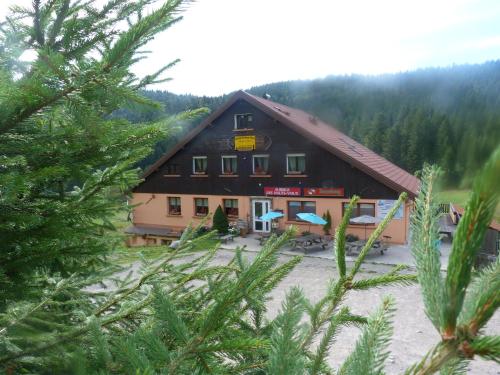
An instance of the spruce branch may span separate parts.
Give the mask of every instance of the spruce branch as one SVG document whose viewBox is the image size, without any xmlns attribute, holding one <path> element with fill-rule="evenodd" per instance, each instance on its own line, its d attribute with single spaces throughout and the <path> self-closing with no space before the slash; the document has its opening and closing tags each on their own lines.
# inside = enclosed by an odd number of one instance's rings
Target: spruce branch
<svg viewBox="0 0 500 375">
<path fill-rule="evenodd" d="M 282 312 L 275 320 L 273 332 L 271 335 L 271 350 L 269 355 L 268 372 L 272 374 L 282 375 L 305 374 L 306 359 L 300 345 L 302 332 L 299 324 L 303 313 L 303 306 L 302 302 L 303 296 L 302 292 L 297 288 L 292 288 L 286 297 L 282 305 Z"/>
<path fill-rule="evenodd" d="M 350 220 L 352 211 L 355 206 L 359 200 L 359 196 L 353 196 L 350 201 L 348 206 L 345 211 L 342 219 L 340 223 L 335 232 L 334 243 L 334 254 L 336 259 L 340 277 L 343 279 L 346 275 L 345 248 L 346 234 L 346 230 Z"/>
<path fill-rule="evenodd" d="M 349 321 L 350 316 L 348 307 L 344 307 L 336 314 L 331 318 L 329 325 L 318 346 L 315 355 L 313 356 L 313 360 L 310 372 L 311 375 L 314 375 L 319 373 L 326 355 L 339 331 L 342 325 Z"/>
<path fill-rule="evenodd" d="M 357 342 L 354 350 L 349 357 L 345 360 L 338 373 L 340 375 L 377 374 L 381 374 L 383 370 L 385 360 L 387 359 L 388 353 L 387 348 L 389 344 L 393 329 L 390 321 L 394 315 L 394 302 L 392 298 L 387 297 L 383 300 L 382 305 L 374 314 L 369 317 L 367 325 L 363 329 L 361 336 Z"/>
<path fill-rule="evenodd" d="M 386 216 L 379 224 L 370 236 L 366 243 L 363 247 L 360 253 L 356 259 L 352 268 L 349 274 L 348 279 L 352 280 L 358 271 L 366 256 L 371 249 L 374 243 L 380 236 L 392 219 L 397 212 L 400 206 L 406 201 L 408 194 L 404 192 L 399 195 L 400 196 Z"/>
<path fill-rule="evenodd" d="M 442 334 L 445 339 L 454 337 L 457 319 L 461 311 L 467 287 L 470 281 L 472 268 L 476 253 L 480 247 L 489 224 L 493 216 L 500 197 L 500 185 L 497 180 L 500 175 L 500 147 L 498 147 L 475 180 L 472 193 L 456 231 L 449 260 L 445 285 L 445 305 L 443 311 L 443 321 Z"/>
<path fill-rule="evenodd" d="M 482 336 L 478 337 L 471 342 L 469 347 L 470 355 L 478 355 L 486 359 L 495 361 L 500 364 L 500 336 Z"/>
<path fill-rule="evenodd" d="M 422 292 L 426 313 L 436 329 L 439 329 L 441 325 L 441 310 L 443 295 L 443 282 L 441 274 L 441 267 L 439 253 L 437 246 L 439 239 L 438 226 L 439 217 L 437 206 L 434 202 L 435 186 L 436 180 L 440 172 L 437 167 L 424 166 L 419 193 L 415 201 L 415 207 L 411 217 L 411 228 L 412 232 L 411 241 L 411 248 L 416 264 L 418 279 Z"/>
<path fill-rule="evenodd" d="M 474 278 L 471 284 L 468 288 L 464 301 L 463 307 L 458 320 L 459 326 L 466 327 L 471 335 L 475 336 L 479 331 L 489 320 L 500 305 L 500 260 L 498 257 L 496 262 L 482 269 L 478 276 Z"/>
<path fill-rule="evenodd" d="M 352 282 L 350 288 L 354 290 L 363 290 L 376 287 L 382 287 L 390 285 L 395 285 L 408 286 L 414 284 L 417 280 L 417 276 L 409 274 L 386 274 L 381 276 L 359 280 Z"/>
</svg>

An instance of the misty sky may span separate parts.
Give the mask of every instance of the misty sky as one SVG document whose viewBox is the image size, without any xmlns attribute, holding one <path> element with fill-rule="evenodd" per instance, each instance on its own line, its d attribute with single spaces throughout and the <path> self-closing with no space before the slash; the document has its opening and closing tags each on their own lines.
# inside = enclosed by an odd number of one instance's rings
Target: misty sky
<svg viewBox="0 0 500 375">
<path fill-rule="evenodd" d="M 500 0 L 422 0 L 418 1 L 392 0 L 363 1 L 349 0 L 199 0 L 189 6 L 182 21 L 156 38 L 147 48 L 153 52 L 148 61 L 143 61 L 134 70 L 141 75 L 149 73 L 176 58 L 183 60 L 168 73 L 175 80 L 155 87 L 178 93 L 190 93 L 200 95 L 217 95 L 261 84 L 285 80 L 317 78 L 332 74 L 348 74 L 352 73 L 373 74 L 411 70 L 424 67 L 481 62 L 500 58 Z M 13 4 L 14 0 L 0 0 L 0 17 L 5 14 L 7 4 Z M 17 4 L 31 4 L 30 0 L 16 0 Z"/>
</svg>

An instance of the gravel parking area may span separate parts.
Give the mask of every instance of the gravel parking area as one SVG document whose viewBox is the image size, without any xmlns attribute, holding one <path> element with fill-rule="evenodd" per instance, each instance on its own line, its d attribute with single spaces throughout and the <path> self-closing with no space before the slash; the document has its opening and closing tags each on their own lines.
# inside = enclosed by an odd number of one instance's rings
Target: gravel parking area
<svg viewBox="0 0 500 375">
<path fill-rule="evenodd" d="M 391 353 L 386 364 L 386 374 L 402 374 L 406 368 L 418 361 L 425 355 L 430 348 L 439 341 L 439 336 L 425 315 L 423 304 L 418 284 L 411 286 L 393 286 L 363 291 L 353 291 L 349 293 L 344 303 L 356 314 L 368 315 L 379 306 L 384 296 L 392 294 L 396 303 L 396 309 L 394 321 L 394 333 L 389 349 Z M 316 302 L 325 295 L 329 279 L 337 276 L 335 264 L 333 259 L 306 256 L 296 267 L 278 286 L 271 294 L 271 299 L 268 303 L 270 317 L 274 317 L 278 313 L 282 302 L 288 290 L 293 286 L 299 286 L 304 290 L 305 294 L 312 302 Z M 348 327 L 342 330 L 330 351 L 329 362 L 336 369 L 353 349 L 360 332 L 358 328 Z M 470 364 L 468 373 L 482 375 L 500 375 L 500 366 L 494 362 L 477 358 Z M 390 270 L 392 266 L 383 264 L 367 263 L 362 266 L 359 276 L 363 278 L 372 277 Z M 227 264 L 234 255 L 234 250 L 219 250 L 213 261 L 214 264 Z M 487 335 L 500 334 L 500 315 L 497 311 L 486 328 Z M 286 262 L 292 256 L 288 254 L 280 254 L 280 262 Z M 251 259 L 257 254 L 253 251 L 249 251 L 244 254 Z M 132 267 L 136 272 L 139 266 L 135 262 Z"/>
<path fill-rule="evenodd" d="M 425 353 L 439 340 L 439 336 L 425 315 L 422 299 L 418 285 L 408 287 L 402 287 L 396 286 L 370 290 L 351 292 L 345 302 L 349 306 L 353 313 L 362 314 L 368 314 L 378 307 L 384 295 L 392 295 L 396 301 L 396 310 L 394 322 L 394 334 L 390 349 L 391 353 L 386 366 L 387 374 L 401 374 L 409 366 L 422 358 Z M 272 294 L 272 299 L 269 303 L 269 313 L 272 317 L 277 313 L 286 294 L 287 290 L 293 286 L 300 286 L 311 301 L 318 301 L 326 292 L 326 288 L 329 280 L 336 275 L 334 260 L 309 257 L 305 257 L 301 263 L 282 282 Z M 359 328 L 345 328 L 338 337 L 339 341 L 334 344 L 330 352 L 329 362 L 335 368 L 343 361 L 353 348 L 359 334 Z M 500 375 L 500 366 L 492 361 L 485 361 L 478 358 L 471 363 L 469 373 L 485 375 Z M 362 267 L 361 277 L 369 277 L 390 270 L 390 266 L 374 264 L 367 264 Z M 486 329 L 489 334 L 500 334 L 500 315 L 497 311 Z M 232 251 L 220 250 L 214 262 L 222 264 L 228 262 L 234 254 Z M 284 262 L 289 259 L 289 255 L 280 255 L 280 261 Z M 248 252 L 247 256 L 252 259 L 256 254 Z"/>
</svg>

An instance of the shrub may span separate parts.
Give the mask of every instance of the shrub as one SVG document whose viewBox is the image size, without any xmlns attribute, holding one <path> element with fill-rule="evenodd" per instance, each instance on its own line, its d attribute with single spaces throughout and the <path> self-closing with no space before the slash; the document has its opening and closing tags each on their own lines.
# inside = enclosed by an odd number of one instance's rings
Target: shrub
<svg viewBox="0 0 500 375">
<path fill-rule="evenodd" d="M 323 218 L 326 222 L 327 223 L 323 225 L 323 230 L 325 234 L 326 235 L 330 235 L 330 231 L 332 226 L 332 218 L 330 213 L 328 209 L 323 215 Z"/>
<path fill-rule="evenodd" d="M 227 234 L 229 229 L 229 223 L 227 218 L 220 205 L 219 205 L 216 210 L 213 217 L 213 230 L 215 230 L 220 234 Z"/>
</svg>

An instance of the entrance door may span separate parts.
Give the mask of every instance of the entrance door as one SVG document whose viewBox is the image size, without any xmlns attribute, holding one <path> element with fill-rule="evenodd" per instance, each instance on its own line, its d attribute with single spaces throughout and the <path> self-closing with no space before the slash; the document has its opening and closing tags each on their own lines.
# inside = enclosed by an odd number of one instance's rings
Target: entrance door
<svg viewBox="0 0 500 375">
<path fill-rule="evenodd" d="M 270 232 L 271 228 L 271 224 L 270 220 L 266 221 L 260 219 L 260 217 L 264 215 L 270 211 L 270 200 L 252 200 L 253 226 L 253 232 Z"/>
</svg>

